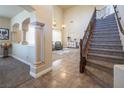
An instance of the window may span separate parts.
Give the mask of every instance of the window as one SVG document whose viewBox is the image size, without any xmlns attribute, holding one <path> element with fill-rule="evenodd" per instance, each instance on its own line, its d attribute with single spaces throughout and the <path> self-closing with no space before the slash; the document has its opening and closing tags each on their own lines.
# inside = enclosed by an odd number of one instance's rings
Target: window
<svg viewBox="0 0 124 93">
<path fill-rule="evenodd" d="M 53 30 L 52 37 L 53 44 L 54 43 L 57 41 L 63 41 L 61 40 L 62 38 L 61 31 L 59 30 Z"/>
</svg>

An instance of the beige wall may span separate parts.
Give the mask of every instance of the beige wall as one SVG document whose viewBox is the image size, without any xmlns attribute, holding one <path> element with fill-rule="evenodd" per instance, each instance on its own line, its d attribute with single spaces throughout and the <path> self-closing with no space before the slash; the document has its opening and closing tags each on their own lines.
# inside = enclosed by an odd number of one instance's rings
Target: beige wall
<svg viewBox="0 0 124 93">
<path fill-rule="evenodd" d="M 9 30 L 10 31 L 10 18 L 2 17 L 0 17 L 0 28 L 8 28 Z M 0 40 L 0 43 L 4 42 L 8 42 L 9 40 Z M 9 34 L 9 39 L 11 38 Z M 9 32 L 10 35 L 12 33 Z"/>
<path fill-rule="evenodd" d="M 63 11 L 60 7 L 56 6 L 53 6 L 53 21 L 57 21 L 56 22 L 57 25 L 56 25 L 58 29 L 61 29 L 61 27 L 63 23 L 64 19 L 63 21 Z"/>
<path fill-rule="evenodd" d="M 62 32 L 63 28 L 62 30 L 63 20 L 64 22 L 63 17 L 63 9 L 61 9 L 61 8 L 57 6 L 53 6 L 53 15 L 52 22 L 55 22 L 56 23 L 56 27 L 53 28 L 54 33 L 55 32 L 58 32 L 59 33 L 61 37 L 58 37 L 57 41 L 58 41 L 58 39 L 62 41 L 63 44 L 62 34 L 63 30 Z M 57 39 L 57 36 L 52 35 L 54 36 L 54 37 L 52 41 L 53 41 L 53 45 L 56 41 L 54 40 L 55 36 Z"/>
<path fill-rule="evenodd" d="M 6 28 L 10 29 L 10 18 L 2 17 L 0 17 L 0 28 Z"/>
<path fill-rule="evenodd" d="M 123 25 L 124 28 L 124 11 L 123 13 L 124 9 L 124 5 L 118 5 L 117 7 L 119 11 L 119 15 L 120 15 L 122 20 L 121 21 Z"/>
<path fill-rule="evenodd" d="M 10 18 L 2 17 L 0 17 L 0 28 L 8 28 L 9 30 L 9 39 L 11 38 L 10 35 L 11 37 L 10 33 L 11 35 L 10 30 Z M 3 54 L 3 50 L 0 46 L 0 56 L 1 58 Z M 10 42 L 10 40 L 0 40 L 0 43 L 6 42 Z M 11 54 L 11 50 L 10 48 L 9 54 Z"/>
<path fill-rule="evenodd" d="M 64 47 L 68 46 L 67 45 L 67 39 L 68 35 L 70 36 L 73 41 L 74 39 L 75 37 L 79 43 L 79 41 L 82 37 L 83 39 L 84 31 L 85 31 L 90 20 L 95 7 L 97 7 L 97 9 L 100 9 L 104 7 L 102 6 L 91 6 L 85 5 L 87 6 L 83 5 L 77 5 L 79 6 L 75 6 L 71 8 L 65 10 L 64 13 L 64 23 L 66 26 L 66 27 L 63 33 Z"/>
<path fill-rule="evenodd" d="M 121 16 L 121 23 L 123 27 L 124 30 L 124 5 L 120 5 L 118 6 L 117 7 L 119 11 L 119 16 Z M 123 52 L 124 50 L 124 36 L 120 31 L 120 38 L 122 42 L 123 48 Z"/>
</svg>

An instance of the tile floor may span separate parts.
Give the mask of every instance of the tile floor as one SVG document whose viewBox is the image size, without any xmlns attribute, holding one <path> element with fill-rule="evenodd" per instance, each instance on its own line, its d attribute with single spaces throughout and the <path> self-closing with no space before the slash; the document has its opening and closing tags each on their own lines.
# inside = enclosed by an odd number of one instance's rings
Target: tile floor
<svg viewBox="0 0 124 93">
<path fill-rule="evenodd" d="M 96 83 L 91 77 L 86 74 L 84 73 L 85 74 L 80 74 L 79 71 L 79 49 L 63 49 L 65 50 L 55 51 L 53 53 L 53 67 L 52 71 L 36 79 L 33 79 L 29 80 L 26 82 L 16 87 L 25 88 L 33 88 L 31 87 L 36 88 L 91 88 L 93 87 L 97 88 L 102 87 Z"/>
</svg>

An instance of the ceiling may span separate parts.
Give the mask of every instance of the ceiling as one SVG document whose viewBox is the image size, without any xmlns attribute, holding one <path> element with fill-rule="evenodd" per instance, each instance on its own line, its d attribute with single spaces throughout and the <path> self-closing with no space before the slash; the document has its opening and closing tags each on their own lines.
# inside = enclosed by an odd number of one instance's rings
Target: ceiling
<svg viewBox="0 0 124 93">
<path fill-rule="evenodd" d="M 77 5 L 58 5 L 60 8 L 65 9 L 67 9 L 75 6 Z"/>
<path fill-rule="evenodd" d="M 5 17 L 6 17 L 10 18 L 14 16 L 18 13 L 24 10 L 24 9 L 16 5 L 0 5 L 0 16 Z"/>
</svg>

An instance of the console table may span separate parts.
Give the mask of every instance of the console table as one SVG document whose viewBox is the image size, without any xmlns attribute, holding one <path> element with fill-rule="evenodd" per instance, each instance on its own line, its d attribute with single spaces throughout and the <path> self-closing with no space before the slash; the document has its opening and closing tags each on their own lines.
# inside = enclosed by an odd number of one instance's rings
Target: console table
<svg viewBox="0 0 124 93">
<path fill-rule="evenodd" d="M 78 42 L 72 41 L 71 41 L 67 42 L 68 49 L 69 48 L 78 48 Z"/>
<path fill-rule="evenodd" d="M 3 50 L 3 58 L 4 58 L 8 57 L 9 51 L 10 46 L 11 48 L 11 44 L 3 43 L 5 44 L 2 44 L 0 45 Z"/>
</svg>

